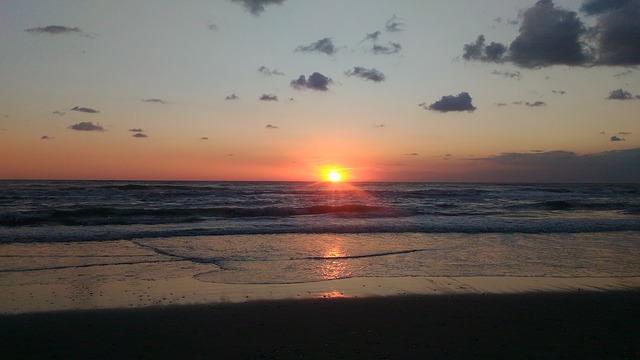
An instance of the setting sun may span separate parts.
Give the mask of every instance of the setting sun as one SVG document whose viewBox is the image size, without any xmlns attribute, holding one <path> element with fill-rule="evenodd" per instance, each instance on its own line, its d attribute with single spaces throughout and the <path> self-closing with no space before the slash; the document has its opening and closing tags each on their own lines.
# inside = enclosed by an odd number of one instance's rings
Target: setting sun
<svg viewBox="0 0 640 360">
<path fill-rule="evenodd" d="M 333 182 L 338 182 L 342 180 L 343 176 L 338 170 L 332 169 L 328 171 L 328 172 L 326 175 L 327 180 Z"/>
</svg>

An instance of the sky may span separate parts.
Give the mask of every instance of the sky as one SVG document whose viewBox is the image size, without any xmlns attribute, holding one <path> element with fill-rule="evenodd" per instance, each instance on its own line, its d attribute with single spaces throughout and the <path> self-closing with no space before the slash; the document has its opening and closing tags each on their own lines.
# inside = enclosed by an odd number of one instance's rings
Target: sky
<svg viewBox="0 0 640 360">
<path fill-rule="evenodd" d="M 0 179 L 245 180 L 316 181 L 330 168 L 340 169 L 347 181 L 629 182 L 640 182 L 640 0 L 454 0 L 448 1 L 318 0 L 113 0 L 0 0 Z"/>
</svg>

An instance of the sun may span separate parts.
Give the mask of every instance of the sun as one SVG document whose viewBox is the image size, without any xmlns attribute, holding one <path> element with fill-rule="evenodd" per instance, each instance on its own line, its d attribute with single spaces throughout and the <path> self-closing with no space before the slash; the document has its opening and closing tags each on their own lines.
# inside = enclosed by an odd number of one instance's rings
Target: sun
<svg viewBox="0 0 640 360">
<path fill-rule="evenodd" d="M 326 179 L 331 182 L 340 182 L 343 178 L 343 176 L 338 170 L 334 169 L 330 169 L 326 174 Z"/>
</svg>

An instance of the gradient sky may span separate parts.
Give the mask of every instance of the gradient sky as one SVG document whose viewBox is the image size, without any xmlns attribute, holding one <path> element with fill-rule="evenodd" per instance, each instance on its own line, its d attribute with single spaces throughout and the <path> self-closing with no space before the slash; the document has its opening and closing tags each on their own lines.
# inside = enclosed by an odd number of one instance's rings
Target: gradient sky
<svg viewBox="0 0 640 360">
<path fill-rule="evenodd" d="M 538 0 L 439 1 L 305 0 L 73 1 L 0 0 L 0 179 L 318 180 L 321 168 L 341 167 L 351 181 L 451 181 L 640 182 L 640 0 Z"/>
</svg>

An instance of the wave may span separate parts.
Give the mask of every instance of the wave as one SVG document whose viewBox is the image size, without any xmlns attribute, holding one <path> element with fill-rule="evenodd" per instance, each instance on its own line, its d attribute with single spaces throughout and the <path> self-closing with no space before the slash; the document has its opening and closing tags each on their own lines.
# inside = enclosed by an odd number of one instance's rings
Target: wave
<svg viewBox="0 0 640 360">
<path fill-rule="evenodd" d="M 319 205 L 299 208 L 283 207 L 262 207 L 254 208 L 232 207 L 156 209 L 93 207 L 65 210 L 10 212 L 0 214 L 0 226 L 14 227 L 18 226 L 49 225 L 80 226 L 97 225 L 167 224 L 172 223 L 192 223 L 214 218 L 242 218 L 265 217 L 285 217 L 311 215 L 325 215 L 325 214 L 381 217 L 385 216 L 394 217 L 398 212 L 381 206 L 375 206 L 356 204 L 347 204 L 345 205 Z"/>
</svg>

